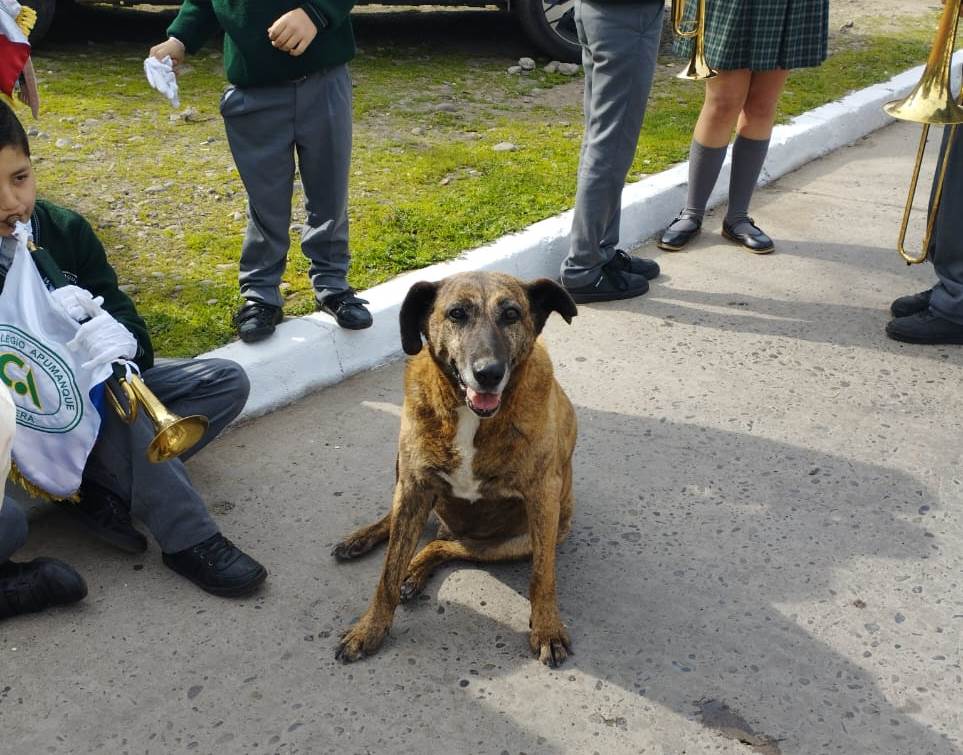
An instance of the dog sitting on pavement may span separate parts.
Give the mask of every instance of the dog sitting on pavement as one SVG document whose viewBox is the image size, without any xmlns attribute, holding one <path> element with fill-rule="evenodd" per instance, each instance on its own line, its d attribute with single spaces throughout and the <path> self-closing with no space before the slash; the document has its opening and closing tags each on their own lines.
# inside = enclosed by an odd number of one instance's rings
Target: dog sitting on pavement
<svg viewBox="0 0 963 755">
<path fill-rule="evenodd" d="M 556 380 L 548 354 L 538 337 L 550 313 L 557 312 L 568 322 L 578 313 L 575 304 L 561 286 L 545 278 L 526 284 L 510 276 L 496 273 L 463 273 L 436 282 L 417 282 L 405 297 L 400 314 L 402 345 L 408 355 L 394 495 L 391 511 L 375 523 L 353 532 L 333 549 L 336 558 L 353 560 L 388 539 L 387 551 L 379 583 L 367 611 L 341 638 L 336 656 L 349 663 L 378 650 L 391 625 L 398 603 L 419 594 L 434 568 L 452 559 L 486 562 L 532 558 L 530 647 L 543 663 L 557 667 L 572 649 L 558 610 L 556 594 L 556 546 L 568 534 L 573 507 L 571 460 L 576 440 L 576 421 L 572 404 Z M 432 510 L 440 521 L 437 537 L 416 554 L 419 539 Z"/>
</svg>

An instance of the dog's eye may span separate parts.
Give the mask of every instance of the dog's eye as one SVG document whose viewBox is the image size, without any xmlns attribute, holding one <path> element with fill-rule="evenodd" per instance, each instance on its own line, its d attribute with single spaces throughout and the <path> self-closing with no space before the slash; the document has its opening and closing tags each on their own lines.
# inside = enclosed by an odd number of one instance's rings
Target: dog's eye
<svg viewBox="0 0 963 755">
<path fill-rule="evenodd" d="M 502 316 L 505 321 L 509 323 L 514 323 L 521 319 L 521 314 L 518 309 L 512 308 L 508 308 L 503 311 Z"/>
<path fill-rule="evenodd" d="M 447 314 L 448 318 L 454 321 L 459 322 L 463 321 L 467 319 L 467 314 L 465 309 L 459 307 L 455 307 L 450 309 Z"/>
</svg>

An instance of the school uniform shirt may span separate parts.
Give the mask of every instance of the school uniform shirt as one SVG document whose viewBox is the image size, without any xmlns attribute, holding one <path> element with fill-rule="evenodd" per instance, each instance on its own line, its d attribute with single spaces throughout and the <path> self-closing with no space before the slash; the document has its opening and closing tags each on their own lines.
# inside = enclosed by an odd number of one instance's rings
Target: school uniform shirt
<svg viewBox="0 0 963 755">
<path fill-rule="evenodd" d="M 167 30 L 168 35 L 182 41 L 188 53 L 194 53 L 220 29 L 225 33 L 223 52 L 225 73 L 229 82 L 239 87 L 271 85 L 299 79 L 348 62 L 355 56 L 355 43 L 349 16 L 354 0 L 184 0 L 177 16 Z M 305 11 L 318 29 L 318 33 L 301 56 L 293 56 L 272 46 L 267 30 L 281 15 L 299 8 Z"/>
<path fill-rule="evenodd" d="M 42 199 L 37 199 L 31 219 L 31 224 L 34 243 L 45 250 L 62 272 L 67 282 L 87 290 L 94 296 L 103 296 L 103 309 L 126 327 L 137 341 L 138 351 L 134 360 L 142 370 L 150 369 L 154 361 L 153 349 L 145 322 L 137 312 L 134 303 L 118 286 L 117 274 L 109 264 L 102 244 L 87 221 L 77 213 Z M 4 243 L 0 258 L 0 292 L 12 259 L 5 252 L 12 246 Z"/>
</svg>

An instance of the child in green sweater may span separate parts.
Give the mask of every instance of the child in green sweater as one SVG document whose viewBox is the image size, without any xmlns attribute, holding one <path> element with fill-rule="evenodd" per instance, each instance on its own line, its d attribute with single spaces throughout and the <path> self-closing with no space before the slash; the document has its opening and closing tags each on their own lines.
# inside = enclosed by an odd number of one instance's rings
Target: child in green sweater
<svg viewBox="0 0 963 755">
<path fill-rule="evenodd" d="M 37 251 L 59 269 L 69 284 L 52 291 L 54 301 L 80 323 L 76 339 L 100 354 L 98 361 L 133 360 L 141 368 L 143 381 L 171 411 L 183 415 L 203 414 L 211 421 L 201 441 L 180 458 L 158 464 L 149 462 L 145 453 L 155 430 L 142 411 L 130 426 L 109 408 L 102 414 L 99 434 L 84 468 L 79 502 L 63 502 L 62 507 L 97 536 L 123 550 L 137 554 L 147 549 L 147 538 L 132 524 L 132 516 L 142 522 L 161 547 L 164 564 L 210 593 L 229 597 L 250 594 L 266 579 L 266 569 L 223 536 L 188 477 L 182 460 L 208 443 L 242 410 L 250 387 L 242 367 L 227 360 L 167 360 L 155 366 L 148 330 L 130 298 L 118 288 L 117 278 L 95 233 L 81 215 L 37 197 L 27 137 L 20 122 L 7 106 L 0 104 L 0 287 L 2 291 L 17 243 L 12 234 L 17 223 L 29 224 Z M 63 561 L 43 558 L 18 563 L 9 558 L 25 543 L 28 519 L 16 501 L 23 493 L 8 481 L 0 508 L 0 619 L 82 599 L 87 591 L 82 577 Z M 84 306 L 96 300 L 103 311 L 90 319 Z M 11 393 L 14 402 L 26 400 Z"/>
<path fill-rule="evenodd" d="M 356 54 L 349 14 L 354 0 L 280 0 L 271 3 L 252 0 L 186 0 L 168 31 L 170 39 L 150 49 L 150 55 L 161 60 L 168 55 L 176 66 L 220 29 L 224 32 L 224 67 L 230 85 L 221 98 L 220 108 L 233 157 L 248 195 L 249 221 L 241 252 L 239 282 L 245 302 L 234 317 L 239 338 L 249 343 L 269 337 L 283 317 L 280 285 L 287 258 L 296 159 L 306 199 L 307 220 L 301 233 L 301 250 L 310 261 L 309 272 L 318 308 L 332 315 L 341 327 L 363 330 L 372 324 L 371 315 L 346 281 L 349 263 L 347 201 L 351 146 L 351 83 L 346 63 Z"/>
</svg>

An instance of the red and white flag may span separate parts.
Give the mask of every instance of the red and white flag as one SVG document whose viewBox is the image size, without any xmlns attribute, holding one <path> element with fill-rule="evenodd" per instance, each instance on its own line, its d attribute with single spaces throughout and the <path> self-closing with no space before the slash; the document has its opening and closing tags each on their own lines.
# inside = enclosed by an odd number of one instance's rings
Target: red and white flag
<svg viewBox="0 0 963 755">
<path fill-rule="evenodd" d="M 36 19 L 36 13 L 32 8 L 22 6 L 14 0 L 0 0 L 0 91 L 11 99 L 16 91 L 17 96 L 30 107 L 35 119 L 39 109 L 39 100 L 33 68 L 29 58 L 31 50 L 28 35 Z"/>
</svg>

